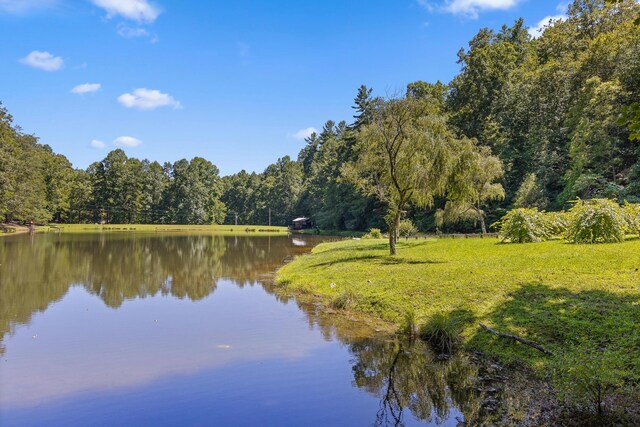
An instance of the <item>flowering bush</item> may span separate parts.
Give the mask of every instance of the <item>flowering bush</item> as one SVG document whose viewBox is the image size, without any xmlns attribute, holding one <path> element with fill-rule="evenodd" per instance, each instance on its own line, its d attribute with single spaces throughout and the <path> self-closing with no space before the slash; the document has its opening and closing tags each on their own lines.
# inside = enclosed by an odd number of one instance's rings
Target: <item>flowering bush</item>
<svg viewBox="0 0 640 427">
<path fill-rule="evenodd" d="M 571 213 L 564 211 L 559 212 L 545 212 L 544 217 L 545 223 L 549 236 L 558 237 L 563 237 L 571 221 Z"/>
<path fill-rule="evenodd" d="M 401 221 L 400 220 L 399 228 L 399 232 L 400 236 L 405 237 L 406 240 L 410 237 L 415 236 L 418 232 L 418 231 L 416 227 L 410 219 L 405 219 Z"/>
<path fill-rule="evenodd" d="M 549 237 L 549 230 L 545 218 L 545 214 L 536 208 L 519 208 L 510 211 L 499 221 L 495 225 L 499 226 L 499 236 L 502 242 L 507 241 L 514 243 L 540 242 Z"/>
<path fill-rule="evenodd" d="M 379 239 L 383 238 L 383 235 L 380 229 L 376 228 L 371 228 L 368 233 L 361 237 L 364 239 Z"/>
<path fill-rule="evenodd" d="M 619 206 L 615 201 L 608 199 L 593 199 L 588 201 L 578 200 L 570 211 L 571 217 L 565 236 L 568 241 L 574 243 L 593 243 L 620 242 L 624 240 L 626 231 L 628 224 L 627 216 L 624 209 Z"/>
<path fill-rule="evenodd" d="M 623 207 L 625 217 L 627 225 L 627 233 L 631 234 L 635 234 L 640 236 L 640 203 L 630 204 L 632 203 L 626 203 Z"/>
</svg>

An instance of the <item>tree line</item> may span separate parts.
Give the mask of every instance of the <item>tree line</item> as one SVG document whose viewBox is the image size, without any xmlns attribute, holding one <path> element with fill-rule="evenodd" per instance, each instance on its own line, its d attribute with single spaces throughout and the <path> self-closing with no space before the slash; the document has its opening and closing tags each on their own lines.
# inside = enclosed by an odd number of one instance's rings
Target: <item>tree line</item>
<svg viewBox="0 0 640 427">
<path fill-rule="evenodd" d="M 6 222 L 19 221 L 38 223 L 54 222 L 65 223 L 160 223 L 201 224 L 222 223 L 227 210 L 220 199 L 223 190 L 218 168 L 206 159 L 196 157 L 189 161 L 185 159 L 162 165 L 157 162 L 129 157 L 120 149 L 113 150 L 101 161 L 92 163 L 86 170 L 73 168 L 70 162 L 62 155 L 54 153 L 49 146 L 39 144 L 35 136 L 23 133 L 19 127 L 12 125 L 12 118 L 5 108 L 0 107 L 0 210 Z"/>
<path fill-rule="evenodd" d="M 484 228 L 511 207 L 536 207 L 549 210 L 565 209 L 576 198 L 603 197 L 640 202 L 640 150 L 638 146 L 640 83 L 640 6 L 633 1 L 577 0 L 570 4 L 566 19 L 554 22 L 534 39 L 521 19 L 496 31 L 484 27 L 457 56 L 461 71 L 449 83 L 416 81 L 407 85 L 405 93 L 385 98 L 373 96 L 372 89 L 361 85 L 354 100 L 354 117 L 351 123 L 327 121 L 322 130 L 309 136 L 296 159 L 285 156 L 259 173 L 241 172 L 222 178 L 213 163 L 201 158 L 162 164 L 128 157 L 117 149 L 85 170 L 73 170 L 68 160 L 14 126 L 6 109 L 0 110 L 0 212 L 8 220 L 80 222 L 211 223 L 261 223 L 287 225 L 296 216 L 311 216 L 319 228 L 355 230 L 389 227 L 403 217 L 412 218 L 423 231 L 439 227 Z"/>
</svg>

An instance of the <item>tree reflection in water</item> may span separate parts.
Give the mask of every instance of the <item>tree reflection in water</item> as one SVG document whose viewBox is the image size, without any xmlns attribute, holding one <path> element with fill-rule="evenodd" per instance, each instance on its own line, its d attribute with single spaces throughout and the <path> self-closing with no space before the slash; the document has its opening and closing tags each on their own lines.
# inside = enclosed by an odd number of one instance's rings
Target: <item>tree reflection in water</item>
<svg viewBox="0 0 640 427">
<path fill-rule="evenodd" d="M 214 293 L 220 279 L 229 279 L 240 287 L 259 284 L 283 303 L 290 299 L 283 290 L 275 289 L 267 279 L 285 260 L 309 250 L 291 242 L 289 237 L 227 237 L 211 235 L 77 235 L 37 236 L 31 240 L 20 236 L 5 238 L 0 246 L 0 355 L 4 352 L 2 344 L 6 335 L 12 333 L 16 325 L 29 323 L 34 313 L 46 310 L 50 304 L 63 298 L 71 286 L 83 286 L 88 292 L 101 298 L 107 306 L 116 309 L 126 300 L 160 295 L 200 300 Z M 409 343 L 394 337 L 387 331 L 377 332 L 370 322 L 362 322 L 348 314 L 335 315 L 318 302 L 308 303 L 299 298 L 295 301 L 306 314 L 310 326 L 317 327 L 327 340 L 336 339 L 347 345 L 351 354 L 354 385 L 378 397 L 381 403 L 374 420 L 375 425 L 403 425 L 409 416 L 427 422 L 440 423 L 459 413 L 466 423 L 474 425 L 490 424 L 492 419 L 483 409 L 483 393 L 477 390 L 478 369 L 466 355 L 460 354 L 448 360 L 440 360 L 422 343 Z"/>
<path fill-rule="evenodd" d="M 97 234 L 63 235 L 39 235 L 32 239 L 24 236 L 3 237 L 0 248 L 0 354 L 4 354 L 3 339 L 7 333 L 12 333 L 16 325 L 29 323 L 34 312 L 45 311 L 50 304 L 63 298 L 71 286 L 83 286 L 88 292 L 101 298 L 108 307 L 119 308 L 125 300 L 158 295 L 167 295 L 197 301 L 210 295 L 216 290 L 218 279 L 229 279 L 238 286 L 253 285 L 273 273 L 283 260 L 308 251 L 305 247 L 293 245 L 288 237 L 234 237 L 214 235 L 174 235 Z"/>
<path fill-rule="evenodd" d="M 375 424 L 381 426 L 391 425 L 398 426 L 403 425 L 406 410 L 417 419 L 429 422 L 441 423 L 449 418 L 453 407 L 464 414 L 465 419 L 476 418 L 481 402 L 476 396 L 474 379 L 477 374 L 477 369 L 466 356 L 459 354 L 447 360 L 438 361 L 425 345 L 418 343 L 412 344 L 398 339 L 389 341 L 365 340 L 354 343 L 350 346 L 354 359 L 353 371 L 355 384 L 380 398 L 380 408 L 377 414 Z"/>
<path fill-rule="evenodd" d="M 457 353 L 447 359 L 434 354 L 423 341 L 413 341 L 391 334 L 382 324 L 372 324 L 370 319 L 363 319 L 348 313 L 333 313 L 325 308 L 323 303 L 298 301 L 298 306 L 306 313 L 310 323 L 318 327 L 327 340 L 336 339 L 347 345 L 351 358 L 354 385 L 379 398 L 379 410 L 372 419 L 372 424 L 378 426 L 401 426 L 414 420 L 437 425 L 456 417 L 462 425 L 485 426 L 512 425 L 525 418 L 531 397 L 521 391 L 529 379 L 524 377 L 505 382 L 505 372 L 489 360 L 478 360 L 473 356 L 463 352 Z"/>
</svg>

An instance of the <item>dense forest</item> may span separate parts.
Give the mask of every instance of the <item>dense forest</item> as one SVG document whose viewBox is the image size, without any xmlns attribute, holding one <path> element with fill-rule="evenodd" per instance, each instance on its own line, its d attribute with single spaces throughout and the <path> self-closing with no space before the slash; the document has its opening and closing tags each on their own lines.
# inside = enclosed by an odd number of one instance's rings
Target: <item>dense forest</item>
<svg viewBox="0 0 640 427">
<path fill-rule="evenodd" d="M 220 178 L 218 167 L 201 157 L 164 164 L 129 157 L 121 150 L 115 150 L 85 170 L 73 168 L 68 160 L 17 127 L 8 111 L 0 106 L 0 213 L 6 221 L 144 223 L 218 223 L 263 224 L 286 225 L 296 216 L 310 216 L 321 229 L 365 230 L 372 227 L 386 228 L 385 217 L 390 206 L 383 199 L 360 189 L 348 175 L 353 166 L 362 162 L 367 142 L 368 128 L 378 111 L 401 99 L 419 101 L 429 105 L 429 116 L 440 118 L 448 133 L 474 142 L 488 159 L 499 158 L 500 166 L 489 163 L 504 191 L 497 197 L 486 197 L 487 203 L 482 208 L 488 220 L 498 219 L 510 207 L 535 207 L 548 210 L 563 209 L 575 198 L 605 197 L 640 202 L 640 106 L 640 6 L 634 1 L 576 0 L 569 6 L 567 19 L 555 21 L 536 37 L 531 36 L 521 19 L 496 31 L 484 28 L 458 53 L 460 72 L 450 83 L 416 81 L 407 85 L 406 92 L 392 100 L 375 97 L 371 88 L 360 86 L 355 97 L 353 121 L 327 121 L 320 133 L 310 135 L 296 160 L 283 156 L 261 173 L 242 172 Z M 409 202 L 402 214 L 413 219 L 423 232 L 435 228 L 436 208 L 447 210 L 447 195 L 439 195 L 427 205 Z M 465 221 L 449 227 L 475 228 L 476 221 Z"/>
</svg>

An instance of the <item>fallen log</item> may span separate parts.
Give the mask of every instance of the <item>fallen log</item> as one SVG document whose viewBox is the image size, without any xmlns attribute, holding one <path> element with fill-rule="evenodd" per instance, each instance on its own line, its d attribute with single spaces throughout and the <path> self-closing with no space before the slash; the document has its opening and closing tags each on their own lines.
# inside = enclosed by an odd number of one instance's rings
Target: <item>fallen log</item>
<svg viewBox="0 0 640 427">
<path fill-rule="evenodd" d="M 485 324 L 479 323 L 480 327 L 487 331 L 496 335 L 500 337 L 507 338 L 511 339 L 532 347 L 548 355 L 553 356 L 553 353 L 545 348 L 541 345 L 537 343 L 518 336 L 497 331 L 484 325 Z"/>
</svg>

